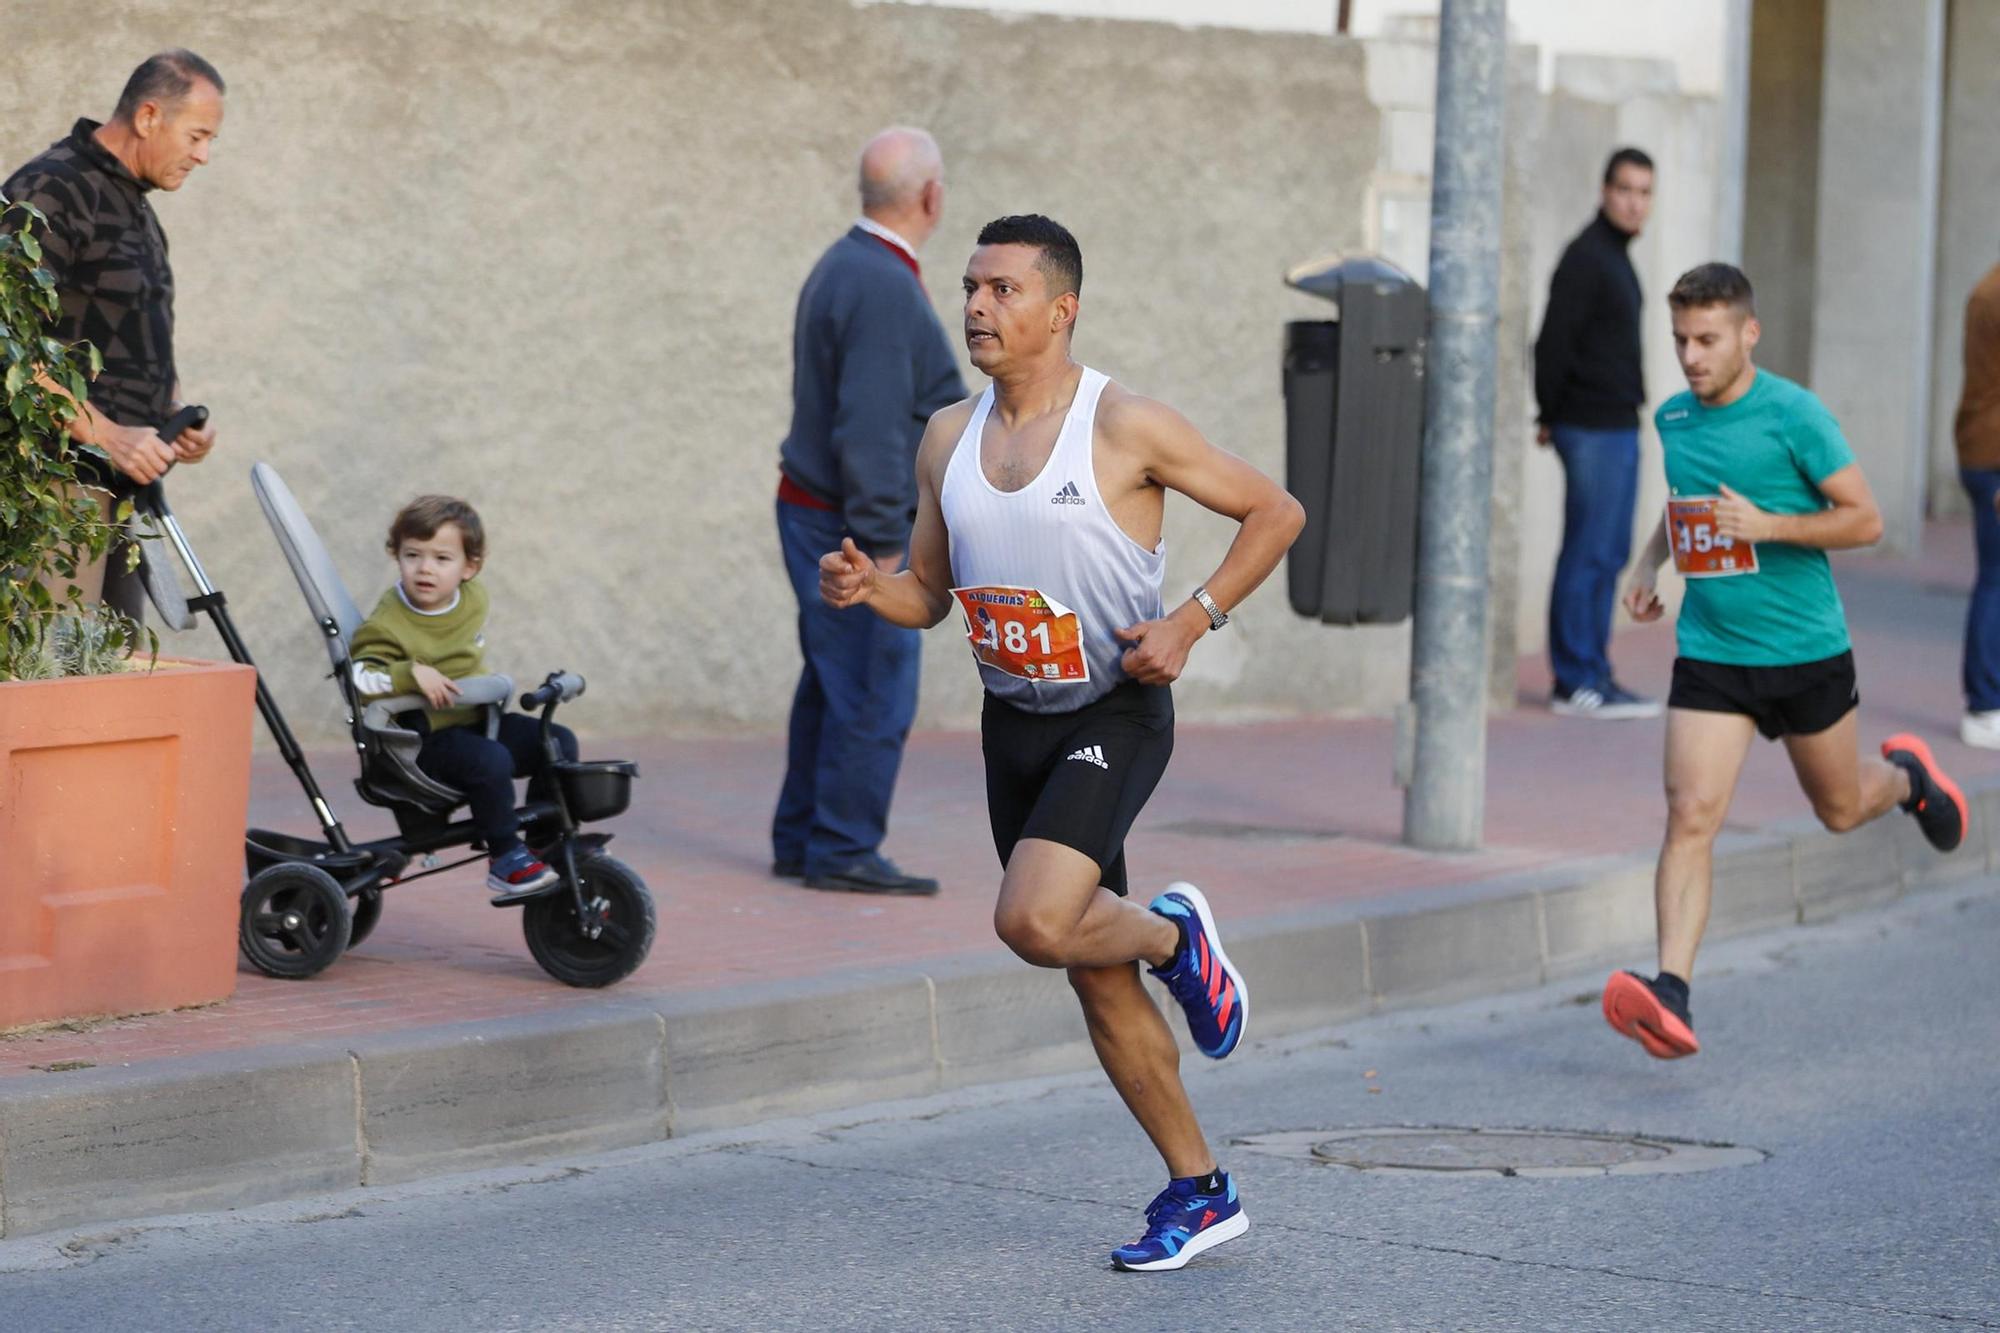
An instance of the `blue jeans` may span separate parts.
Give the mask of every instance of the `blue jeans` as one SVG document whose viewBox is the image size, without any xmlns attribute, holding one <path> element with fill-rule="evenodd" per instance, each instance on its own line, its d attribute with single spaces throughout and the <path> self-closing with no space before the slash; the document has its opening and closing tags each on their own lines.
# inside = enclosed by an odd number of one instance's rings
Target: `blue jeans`
<svg viewBox="0 0 2000 1333">
<path fill-rule="evenodd" d="M 1612 682 L 1608 646 L 1619 576 L 1629 558 L 1638 480 L 1638 428 L 1603 429 L 1553 425 L 1552 441 L 1565 469 L 1564 535 L 1550 598 L 1548 644 L 1556 686 L 1566 691 L 1587 687 L 1602 689 Z"/>
<path fill-rule="evenodd" d="M 1961 469 L 1961 482 L 1972 504 L 1977 556 L 1977 575 L 1969 605 L 1964 641 L 1962 678 L 1968 712 L 2000 711 L 2000 517 L 1995 510 L 1995 495 L 2000 492 L 2000 471 Z"/>
<path fill-rule="evenodd" d="M 773 822 L 772 847 L 776 862 L 802 864 L 810 876 L 877 852 L 885 835 L 889 808 L 905 742 L 916 712 L 921 649 L 921 633 L 890 624 L 865 606 L 834 611 L 820 598 L 818 563 L 849 534 L 838 512 L 816 510 L 778 500 L 777 521 L 785 563 L 799 606 L 797 631 L 804 662 L 790 716 L 788 766 Z"/>
</svg>

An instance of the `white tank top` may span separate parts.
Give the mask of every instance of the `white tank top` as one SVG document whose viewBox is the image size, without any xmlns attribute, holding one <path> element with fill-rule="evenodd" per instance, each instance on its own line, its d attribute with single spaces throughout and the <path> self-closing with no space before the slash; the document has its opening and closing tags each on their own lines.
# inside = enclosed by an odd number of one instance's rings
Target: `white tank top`
<svg viewBox="0 0 2000 1333">
<path fill-rule="evenodd" d="M 1086 367 L 1049 459 L 1038 476 L 1019 491 L 1003 492 L 990 483 L 981 465 L 981 439 L 995 397 L 990 385 L 982 395 L 948 463 L 939 500 L 949 536 L 953 588 L 989 590 L 955 597 L 969 638 L 986 634 L 992 647 L 1050 648 L 1048 629 L 1009 618 L 1004 602 L 1016 601 L 1010 590 L 1040 592 L 1057 609 L 1075 614 L 1082 666 L 1064 666 L 1062 679 L 1032 679 L 993 664 L 994 654 L 973 650 L 986 690 L 1025 711 L 1048 714 L 1074 711 L 1099 699 L 1128 678 L 1119 663 L 1127 647 L 1113 631 L 1161 617 L 1166 543 L 1148 551 L 1119 527 L 1099 493 L 1094 466 L 1094 421 L 1107 376 Z M 996 604 L 997 624 L 978 610 L 982 600 Z M 1026 668 L 1057 673 L 1054 661 Z M 1060 644 L 1066 627 L 1054 624 Z"/>
</svg>

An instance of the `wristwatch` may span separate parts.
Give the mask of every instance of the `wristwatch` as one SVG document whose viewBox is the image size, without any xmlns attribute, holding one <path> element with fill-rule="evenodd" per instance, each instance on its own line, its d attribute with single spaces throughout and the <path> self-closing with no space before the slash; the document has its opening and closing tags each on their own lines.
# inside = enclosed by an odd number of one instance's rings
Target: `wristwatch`
<svg viewBox="0 0 2000 1333">
<path fill-rule="evenodd" d="M 1203 587 L 1197 587 L 1192 594 L 1193 598 L 1209 616 L 1212 630 L 1219 630 L 1229 623 L 1229 616 L 1220 609 Z"/>
</svg>

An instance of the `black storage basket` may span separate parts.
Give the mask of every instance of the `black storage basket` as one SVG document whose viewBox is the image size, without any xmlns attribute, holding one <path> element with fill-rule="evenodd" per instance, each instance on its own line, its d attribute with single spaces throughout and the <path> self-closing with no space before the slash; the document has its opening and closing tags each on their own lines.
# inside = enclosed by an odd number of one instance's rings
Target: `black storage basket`
<svg viewBox="0 0 2000 1333">
<path fill-rule="evenodd" d="M 612 818 L 624 812 L 629 806 L 633 779 L 639 774 L 637 764 L 630 761 L 605 760 L 555 763 L 552 768 L 572 818 L 579 822 L 591 822 Z"/>
</svg>

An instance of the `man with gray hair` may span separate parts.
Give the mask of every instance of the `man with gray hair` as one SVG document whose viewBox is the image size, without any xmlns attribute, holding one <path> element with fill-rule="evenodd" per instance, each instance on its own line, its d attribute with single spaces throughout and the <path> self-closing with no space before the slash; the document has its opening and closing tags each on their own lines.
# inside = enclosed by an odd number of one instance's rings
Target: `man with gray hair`
<svg viewBox="0 0 2000 1333">
<path fill-rule="evenodd" d="M 922 636 L 857 608 L 831 609 L 819 596 L 819 558 L 849 538 L 885 573 L 902 567 L 916 507 L 914 455 L 931 414 L 967 395 L 957 361 L 922 283 L 917 253 L 939 224 L 944 192 L 939 146 L 924 130 L 899 127 L 877 133 L 862 151 L 859 174 L 861 217 L 819 260 L 804 285 L 795 316 L 793 406 L 790 431 L 781 447 L 777 518 L 783 556 L 798 604 L 798 635 L 804 662 L 791 710 L 786 774 L 772 825 L 773 873 L 818 889 L 887 894 L 935 894 L 936 880 L 906 874 L 881 854 L 891 796 L 916 706 Z"/>
<path fill-rule="evenodd" d="M 64 342 L 89 341 L 102 356 L 103 366 L 68 433 L 106 459 L 91 488 L 109 522 L 118 498 L 158 478 L 175 462 L 199 462 L 216 442 L 212 424 L 163 441 L 156 432 L 182 397 L 173 348 L 174 286 L 165 235 L 145 195 L 154 190 L 176 191 L 208 158 L 223 121 L 224 81 L 211 64 L 189 50 L 168 50 L 148 58 L 130 75 L 108 124 L 79 118 L 68 136 L 22 166 L 0 186 L 0 199 L 37 208 L 46 220 L 36 226 L 44 267 L 53 275 L 62 308 L 52 335 Z M 137 620 L 143 611 L 143 588 L 116 544 L 106 558 L 76 574 L 83 596 Z"/>
</svg>

